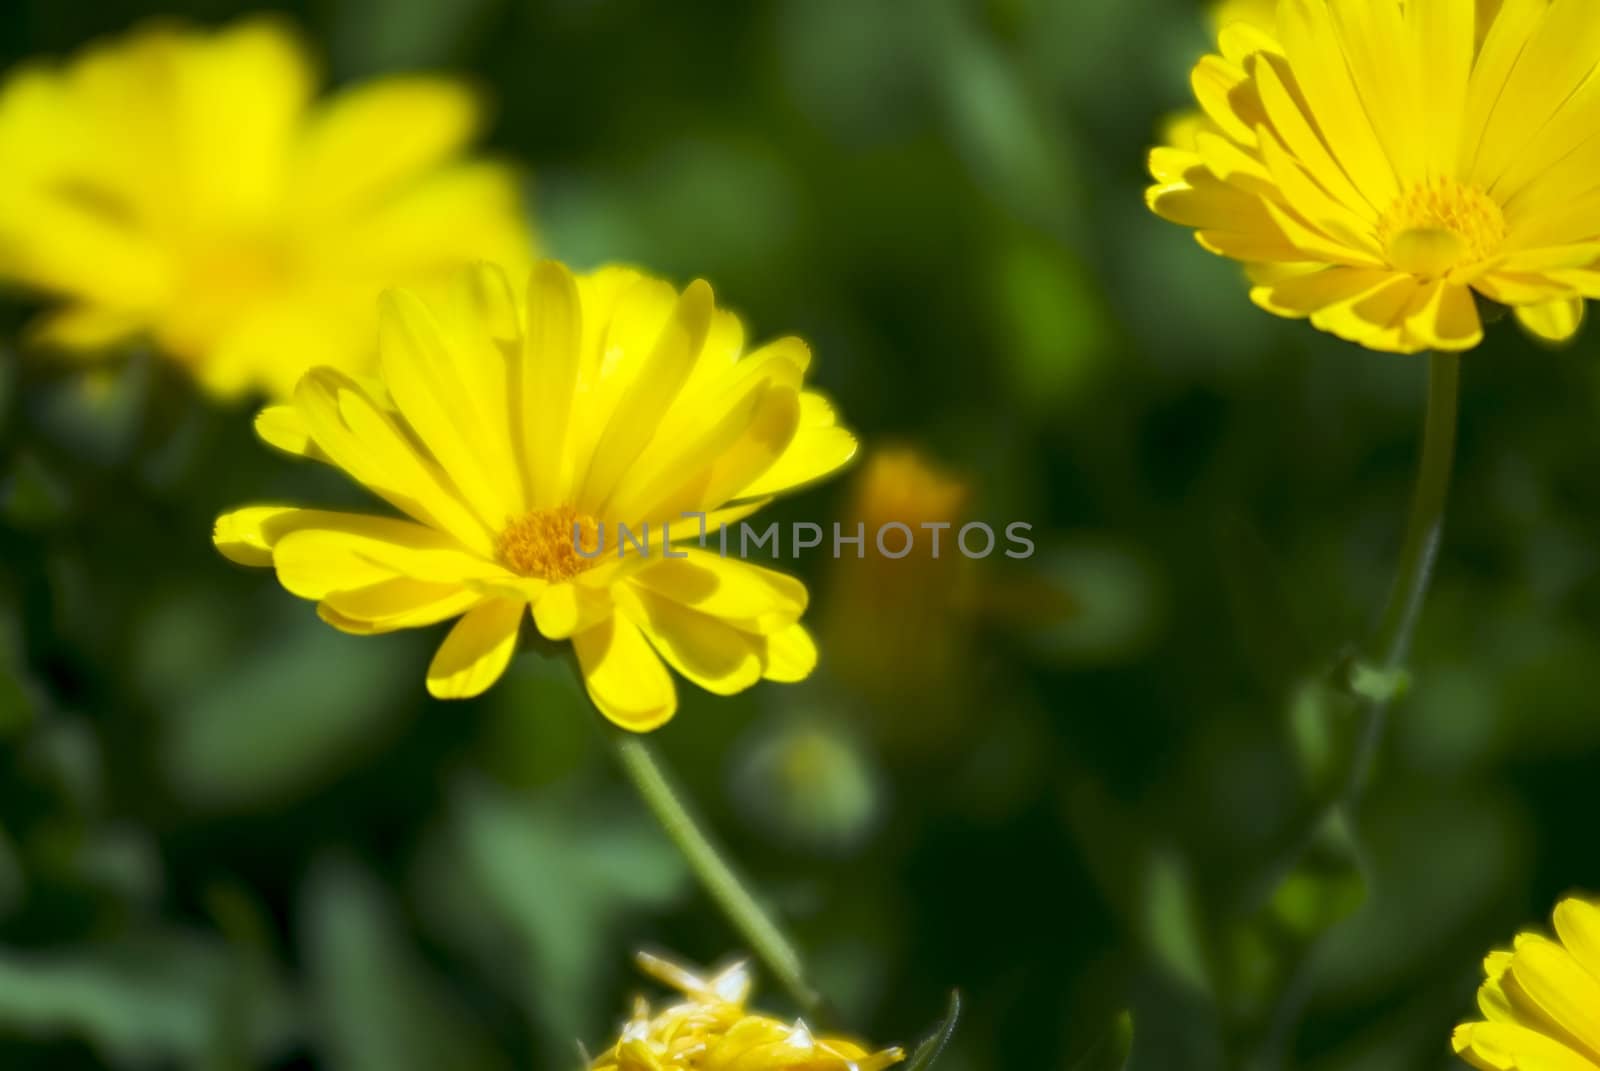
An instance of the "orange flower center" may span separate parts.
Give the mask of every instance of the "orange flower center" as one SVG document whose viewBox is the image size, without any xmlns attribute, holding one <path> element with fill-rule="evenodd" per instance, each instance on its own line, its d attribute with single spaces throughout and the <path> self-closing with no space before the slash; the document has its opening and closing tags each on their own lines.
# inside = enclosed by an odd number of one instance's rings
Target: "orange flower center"
<svg viewBox="0 0 1600 1071">
<path fill-rule="evenodd" d="M 1377 236 L 1393 269 L 1426 278 L 1438 278 L 1457 268 L 1481 263 L 1496 254 L 1507 236 L 1507 227 L 1500 206 L 1479 187 L 1463 184 L 1451 177 L 1438 177 L 1410 189 L 1395 201 L 1379 222 Z"/>
<path fill-rule="evenodd" d="M 568 506 L 552 509 L 536 510 L 509 521 L 496 540 L 496 555 L 501 564 L 521 575 L 556 582 L 568 579 L 598 564 L 600 532 L 597 520 Z M 592 558 L 579 553 L 579 548 Z"/>
</svg>

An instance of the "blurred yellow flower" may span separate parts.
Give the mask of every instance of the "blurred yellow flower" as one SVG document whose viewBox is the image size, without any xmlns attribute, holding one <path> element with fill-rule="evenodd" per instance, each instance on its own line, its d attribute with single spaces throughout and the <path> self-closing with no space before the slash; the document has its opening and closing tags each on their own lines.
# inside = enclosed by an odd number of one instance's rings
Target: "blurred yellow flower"
<svg viewBox="0 0 1600 1071">
<path fill-rule="evenodd" d="M 802 1021 L 791 1024 L 745 1009 L 752 982 L 747 966 L 739 963 L 706 980 L 675 964 L 646 954 L 639 954 L 639 964 L 646 973 L 683 994 L 686 1000 L 653 1013 L 648 1002 L 640 997 L 616 1044 L 592 1063 L 593 1071 L 812 1071 L 879 1071 L 902 1061 L 905 1054 L 897 1047 L 874 1053 L 848 1039 L 815 1036 Z"/>
<path fill-rule="evenodd" d="M 712 693 L 731 694 L 763 680 L 794 681 L 809 675 L 817 653 L 799 618 L 807 603 L 806 588 L 791 577 L 700 547 L 701 525 L 684 512 L 706 513 L 709 528 L 750 515 L 773 496 L 840 468 L 856 450 L 825 398 L 802 387 L 810 350 L 797 338 L 781 339 L 746 355 L 742 327 L 700 280 L 679 293 L 666 283 L 617 267 L 578 278 L 549 260 L 534 267 L 522 301 L 500 269 L 481 265 L 462 274 L 450 299 L 430 306 L 406 290 L 386 293 L 380 318 L 379 378 L 372 382 L 322 367 L 303 377 L 290 404 L 267 408 L 256 421 L 260 436 L 274 446 L 339 467 L 411 519 L 272 506 L 249 507 L 218 518 L 214 541 L 235 562 L 273 567 L 289 592 L 314 601 L 326 622 L 358 635 L 422 626 L 460 617 L 427 670 L 428 690 L 440 698 L 473 697 L 497 681 L 512 656 L 527 608 L 546 639 L 571 640 L 592 701 L 614 723 L 639 732 L 658 727 L 676 711 L 675 687 L 661 660 Z"/>
<path fill-rule="evenodd" d="M 966 519 L 970 487 L 912 447 L 891 447 L 874 451 L 855 477 L 846 529 L 867 532 L 861 556 L 846 553 L 833 562 L 827 590 L 824 636 L 830 653 L 829 672 L 866 698 L 881 715 L 878 726 L 897 738 L 897 744 L 913 748 L 936 744 L 948 735 L 949 721 L 966 705 L 961 680 L 969 669 L 971 564 L 957 549 L 957 533 Z M 873 536 L 890 524 L 906 525 L 912 533 L 903 556 L 890 558 Z M 891 554 L 900 545 L 890 540 Z"/>
<path fill-rule="evenodd" d="M 1478 1005 L 1486 1021 L 1462 1024 L 1453 1032 L 1453 1049 L 1467 1061 L 1483 1071 L 1600 1071 L 1600 905 L 1571 897 L 1555 907 L 1554 924 L 1558 941 L 1532 932 L 1518 935 L 1511 951 L 1492 951 L 1485 961 L 1486 980 L 1478 991 Z"/>
<path fill-rule="evenodd" d="M 33 63 L 12 73 L 0 95 L 0 277 L 60 300 L 61 306 L 36 326 L 43 344 L 91 354 L 130 336 L 149 335 L 165 353 L 187 365 L 208 392 L 226 397 L 260 389 L 285 397 L 306 368 L 322 364 L 358 369 L 371 362 L 376 295 L 390 283 L 419 286 L 481 258 L 524 267 L 532 260 L 519 178 L 509 166 L 461 156 L 481 122 L 482 106 L 468 87 L 445 78 L 395 75 L 314 102 L 318 78 L 300 38 L 277 20 L 253 19 L 213 33 L 160 23 L 88 49 L 62 66 Z"/>
<path fill-rule="evenodd" d="M 1149 207 L 1170 221 L 1195 228 L 1202 247 L 1250 265 L 1257 305 L 1374 349 L 1397 352 L 1469 350 L 1482 340 L 1482 326 L 1474 293 L 1514 308 L 1524 327 L 1553 342 L 1575 335 L 1588 297 L 1600 297 L 1600 94 L 1600 80 L 1589 77 L 1600 58 L 1600 21 L 1582 0 L 1350 0 L 1280 0 L 1274 25 L 1239 11 L 1219 31 L 1219 54 L 1202 58 L 1191 79 L 1205 119 L 1177 122 L 1150 158 Z"/>
</svg>

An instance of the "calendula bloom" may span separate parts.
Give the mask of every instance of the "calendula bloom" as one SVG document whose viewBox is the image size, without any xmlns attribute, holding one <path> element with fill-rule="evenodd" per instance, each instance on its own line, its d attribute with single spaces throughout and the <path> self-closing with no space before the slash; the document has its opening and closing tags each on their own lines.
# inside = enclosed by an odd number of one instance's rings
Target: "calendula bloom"
<svg viewBox="0 0 1600 1071">
<path fill-rule="evenodd" d="M 1554 911 L 1555 940 L 1533 932 L 1519 934 L 1511 951 L 1492 951 L 1484 962 L 1486 977 L 1478 992 L 1478 1003 L 1485 1020 L 1458 1025 L 1452 1038 L 1455 1051 L 1482 1071 L 1600 1071 L 1600 905 L 1572 897 L 1560 903 Z"/>
<path fill-rule="evenodd" d="M 1191 79 L 1205 119 L 1178 124 L 1151 157 L 1150 207 L 1165 219 L 1195 228 L 1201 246 L 1249 265 L 1256 304 L 1374 349 L 1397 352 L 1470 350 L 1483 338 L 1476 294 L 1514 309 L 1523 325 L 1546 339 L 1562 340 L 1577 332 L 1586 299 L 1600 295 L 1600 79 L 1590 77 L 1600 62 L 1600 22 L 1587 0 L 1280 0 L 1272 20 L 1237 16 L 1221 27 L 1218 54 L 1202 58 Z"/>
<path fill-rule="evenodd" d="M 747 354 L 739 319 L 715 308 L 710 286 L 699 280 L 682 291 L 628 269 L 607 269 L 577 279 L 558 263 L 536 265 L 521 301 L 500 269 L 481 265 L 462 274 L 451 300 L 429 305 L 407 290 L 390 291 L 381 304 L 378 379 L 365 381 L 325 367 L 306 374 L 289 404 L 267 408 L 256 421 L 259 434 L 274 446 L 339 468 L 406 515 L 404 519 L 270 505 L 242 509 L 219 518 L 214 539 L 224 554 L 241 563 L 273 567 L 289 592 L 317 602 L 323 620 L 349 633 L 376 633 L 458 619 L 427 671 L 428 689 L 441 699 L 476 696 L 498 679 L 512 656 L 527 609 L 543 637 L 571 641 L 591 699 L 612 722 L 640 732 L 659 726 L 676 711 L 675 685 L 662 663 L 718 695 L 738 692 L 763 679 L 795 682 L 813 669 L 817 652 L 799 619 L 808 599 L 804 585 L 780 573 L 703 548 L 705 530 L 747 516 L 777 494 L 825 475 L 846 463 L 856 446 L 826 400 L 802 386 L 810 355 L 803 341 L 787 337 Z"/>
<path fill-rule="evenodd" d="M 642 953 L 638 958 L 643 971 L 682 994 L 685 1000 L 656 1012 L 640 997 L 616 1044 L 592 1063 L 593 1071 L 857 1071 L 879 1071 L 905 1059 L 897 1047 L 873 1053 L 852 1040 L 816 1036 L 803 1022 L 789 1023 L 746 1009 L 752 983 L 749 969 L 741 963 L 705 979 L 673 963 Z"/>
<path fill-rule="evenodd" d="M 946 738 L 950 720 L 966 707 L 961 686 L 969 663 L 973 566 L 958 549 L 957 536 L 967 518 L 970 486 L 913 448 L 886 448 L 869 455 L 855 475 L 846 528 L 867 532 L 861 556 L 841 555 L 831 564 L 823 636 L 831 653 L 830 672 L 872 703 L 883 729 L 901 737 L 897 744 L 915 749 Z M 910 530 L 910 535 L 885 529 L 896 524 Z"/>
<path fill-rule="evenodd" d="M 481 103 L 462 83 L 436 77 L 394 75 L 315 101 L 318 78 L 301 39 L 278 21 L 255 19 L 215 32 L 157 24 L 87 50 L 63 65 L 32 63 L 12 73 L 0 94 L 0 276 L 60 302 L 36 327 L 36 339 L 50 347 L 93 354 L 129 337 L 148 336 L 218 397 L 261 389 L 285 397 L 303 371 L 319 363 L 360 370 L 371 361 L 376 297 L 389 284 L 423 286 L 481 258 L 526 266 L 531 261 L 519 179 L 510 167 L 461 155 L 482 121 Z"/>
</svg>

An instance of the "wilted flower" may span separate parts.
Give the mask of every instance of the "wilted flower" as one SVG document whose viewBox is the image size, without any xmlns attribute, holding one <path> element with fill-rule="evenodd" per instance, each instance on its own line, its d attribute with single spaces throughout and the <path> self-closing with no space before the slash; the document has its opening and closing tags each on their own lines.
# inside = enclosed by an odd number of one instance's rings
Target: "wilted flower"
<svg viewBox="0 0 1600 1071">
<path fill-rule="evenodd" d="M 1257 305 L 1374 349 L 1398 352 L 1470 350 L 1483 336 L 1475 294 L 1514 308 L 1525 328 L 1553 341 L 1576 333 L 1586 298 L 1600 296 L 1600 172 L 1600 80 L 1588 77 L 1600 58 L 1600 24 L 1589 4 L 1482 0 L 1281 0 L 1271 19 L 1254 4 L 1229 4 L 1220 14 L 1219 51 L 1196 66 L 1192 84 L 1205 118 L 1178 122 L 1151 156 L 1149 205 L 1165 219 L 1195 228 L 1204 248 L 1250 265 Z"/>
<path fill-rule="evenodd" d="M 1576 897 L 1562 901 L 1553 912 L 1557 941 L 1531 931 L 1518 935 L 1511 951 L 1492 951 L 1485 960 L 1486 981 L 1478 989 L 1478 1005 L 1486 1020 L 1458 1025 L 1452 1040 L 1455 1051 L 1482 1071 L 1594 1071 L 1600 1067 L 1600 907 Z"/>
<path fill-rule="evenodd" d="M 646 973 L 683 994 L 685 1000 L 653 1013 L 648 1001 L 640 997 L 616 1044 L 592 1063 L 592 1071 L 879 1071 L 905 1059 L 898 1047 L 873 1053 L 852 1040 L 815 1035 L 803 1022 L 789 1023 L 746 1009 L 752 982 L 747 965 L 740 963 L 704 979 L 678 965 L 647 954 L 639 954 L 639 964 Z"/>
<path fill-rule="evenodd" d="M 610 720 L 638 732 L 658 727 L 677 709 L 674 685 L 662 660 L 708 691 L 729 695 L 764 679 L 794 682 L 812 671 L 817 653 L 799 618 L 808 600 L 804 586 L 788 576 L 698 546 L 703 524 L 682 515 L 703 513 L 705 527 L 749 515 L 777 494 L 830 473 L 850 459 L 856 443 L 821 396 L 802 388 L 811 353 L 798 338 L 781 339 L 746 355 L 738 318 L 715 308 L 710 286 L 698 280 L 682 292 L 631 270 L 607 269 L 577 279 L 560 263 L 542 262 L 519 300 L 503 271 L 485 265 L 463 274 L 454 300 L 431 307 L 407 291 L 390 292 L 382 303 L 379 379 L 365 381 L 325 367 L 306 374 L 289 405 L 268 408 L 257 420 L 258 433 L 273 446 L 339 467 L 411 519 L 273 506 L 245 508 L 219 518 L 214 541 L 235 562 L 274 567 L 287 590 L 316 602 L 324 621 L 362 635 L 458 619 L 427 671 L 428 689 L 440 698 L 472 697 L 490 687 L 508 666 L 527 610 L 546 639 L 571 640 L 591 699 Z M 622 527 L 648 540 L 637 546 L 624 542 Z"/>
<path fill-rule="evenodd" d="M 0 95 L 0 276 L 62 303 L 36 325 L 36 338 L 51 346 L 93 353 L 126 338 L 147 334 L 216 396 L 261 389 L 286 397 L 303 371 L 317 364 L 362 369 L 372 358 L 377 294 L 389 284 L 423 286 L 480 258 L 525 266 L 530 254 L 518 177 L 510 167 L 461 157 L 480 124 L 482 108 L 474 93 L 452 79 L 390 76 L 315 102 L 318 76 L 299 37 L 279 21 L 254 19 L 214 32 L 157 23 L 119 40 L 93 46 L 62 66 L 32 63 L 11 74 Z"/>
</svg>

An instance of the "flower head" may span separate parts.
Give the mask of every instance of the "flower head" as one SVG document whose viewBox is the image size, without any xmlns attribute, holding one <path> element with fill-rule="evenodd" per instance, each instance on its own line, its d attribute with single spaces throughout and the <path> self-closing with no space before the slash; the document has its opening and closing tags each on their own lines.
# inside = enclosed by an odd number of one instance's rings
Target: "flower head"
<svg viewBox="0 0 1600 1071">
<path fill-rule="evenodd" d="M 856 446 L 826 400 L 802 386 L 810 355 L 802 341 L 787 337 L 747 354 L 738 318 L 715 308 L 710 287 L 698 280 L 680 293 L 664 282 L 614 267 L 577 279 L 558 263 L 535 266 L 522 300 L 499 269 L 482 265 L 462 273 L 451 299 L 430 305 L 407 291 L 389 292 L 381 304 L 378 378 L 360 379 L 327 367 L 306 374 L 289 404 L 267 408 L 256 421 L 259 434 L 273 446 L 338 467 L 393 506 L 405 519 L 276 506 L 249 507 L 218 518 L 215 542 L 235 562 L 272 567 L 288 591 L 316 602 L 325 621 L 349 633 L 370 634 L 458 619 L 427 671 L 428 689 L 439 698 L 481 694 L 505 671 L 529 607 L 539 632 L 552 641 L 571 640 L 591 698 L 610 720 L 640 732 L 660 725 L 676 711 L 675 687 L 662 662 L 713 693 L 737 693 L 763 679 L 794 682 L 810 673 L 817 653 L 800 619 L 807 590 L 792 577 L 700 547 L 705 529 L 749 515 L 775 495 L 821 477 L 847 462 Z"/>
<path fill-rule="evenodd" d="M 317 77 L 300 38 L 276 20 L 254 19 L 214 32 L 157 24 L 88 49 L 62 66 L 35 64 L 14 72 L 0 92 L 0 278 L 39 291 L 61 303 L 36 329 L 45 345 L 93 353 L 129 336 L 149 335 L 165 353 L 185 364 L 210 393 L 228 396 L 261 389 L 284 397 L 304 370 L 320 363 L 358 370 L 371 361 L 376 295 L 391 282 L 420 287 L 480 258 L 525 266 L 530 258 L 518 178 L 509 167 L 461 157 L 480 122 L 481 104 L 465 86 L 444 78 L 394 75 L 315 101 Z"/>
<path fill-rule="evenodd" d="M 897 1047 L 875 1053 L 848 1039 L 816 1036 L 802 1021 L 791 1024 L 745 1009 L 752 983 L 747 966 L 741 963 L 705 979 L 673 963 L 642 953 L 638 963 L 647 974 L 680 992 L 686 1000 L 654 1012 L 642 997 L 616 1043 L 591 1064 L 593 1071 L 879 1071 L 905 1059 Z"/>
<path fill-rule="evenodd" d="M 1600 1068 L 1600 905 L 1572 897 L 1559 904 L 1553 913 L 1557 941 L 1533 932 L 1518 935 L 1512 950 L 1491 952 L 1485 960 L 1486 981 L 1478 988 L 1478 1003 L 1485 1020 L 1458 1025 L 1452 1039 L 1454 1051 L 1482 1071 L 1595 1071 Z"/>
<path fill-rule="evenodd" d="M 956 544 L 972 493 L 968 484 L 913 448 L 891 447 L 872 452 L 855 475 L 847 526 L 867 533 L 861 555 L 842 555 L 831 564 L 823 635 L 831 652 L 830 672 L 870 699 L 884 730 L 895 730 L 901 745 L 916 748 L 945 738 L 951 716 L 964 707 L 962 681 L 971 660 L 967 655 L 972 569 Z"/>
<path fill-rule="evenodd" d="M 1255 4 L 1229 3 L 1220 15 L 1219 53 L 1202 58 L 1191 79 L 1204 117 L 1178 122 L 1151 156 L 1148 204 L 1161 217 L 1196 229 L 1202 247 L 1250 265 L 1254 302 L 1279 316 L 1310 319 L 1317 328 L 1374 349 L 1397 352 L 1469 350 L 1483 339 L 1476 294 L 1514 309 L 1525 328 L 1554 341 L 1576 333 L 1587 297 L 1600 297 L 1600 82 L 1600 21 L 1582 0 L 1282 0 L 1270 17 Z"/>
</svg>

